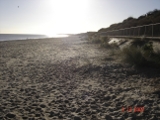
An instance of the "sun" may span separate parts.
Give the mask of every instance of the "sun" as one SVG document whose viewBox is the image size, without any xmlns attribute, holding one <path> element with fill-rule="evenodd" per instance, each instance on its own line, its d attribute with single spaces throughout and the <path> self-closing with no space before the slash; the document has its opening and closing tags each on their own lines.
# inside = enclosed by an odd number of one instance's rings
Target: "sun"
<svg viewBox="0 0 160 120">
<path fill-rule="evenodd" d="M 85 24 L 84 26 L 86 15 L 87 17 L 88 5 L 89 5 L 88 0 L 47 0 L 46 3 L 47 3 L 46 8 L 47 10 L 48 8 L 48 13 L 49 15 L 47 21 L 48 19 L 48 21 L 47 25 L 50 29 L 46 32 L 45 33 L 47 36 L 52 37 L 58 34 L 65 33 L 79 33 L 83 28 L 84 30 Z"/>
</svg>

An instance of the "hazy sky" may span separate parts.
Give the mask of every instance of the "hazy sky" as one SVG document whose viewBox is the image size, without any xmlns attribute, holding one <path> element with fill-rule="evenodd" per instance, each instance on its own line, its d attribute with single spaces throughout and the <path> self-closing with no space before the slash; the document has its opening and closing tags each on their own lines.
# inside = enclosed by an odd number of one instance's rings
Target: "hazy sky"
<svg viewBox="0 0 160 120">
<path fill-rule="evenodd" d="M 101 28 L 107 27 L 115 23 L 121 22 L 125 19 L 131 16 L 136 18 L 152 10 L 156 9 L 160 9 L 160 0 L 0 0 L 0 33 L 15 33 L 42 34 L 46 34 L 51 36 L 60 33 L 77 33 L 91 31 L 97 31 Z"/>
</svg>

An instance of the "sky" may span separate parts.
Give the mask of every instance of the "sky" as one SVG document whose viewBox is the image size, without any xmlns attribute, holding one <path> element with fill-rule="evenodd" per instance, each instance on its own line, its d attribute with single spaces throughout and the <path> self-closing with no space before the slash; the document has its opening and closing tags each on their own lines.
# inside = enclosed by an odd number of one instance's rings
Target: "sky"
<svg viewBox="0 0 160 120">
<path fill-rule="evenodd" d="M 125 19 L 129 17 L 134 17 L 136 18 L 146 13 L 155 9 L 160 9 L 160 0 L 0 0 L 0 34 L 4 33 L 21 34 L 44 34 L 49 36 L 53 36 L 57 34 L 73 34 L 91 31 L 98 31 L 99 29 L 108 27 L 112 24 L 121 22 Z"/>
</svg>

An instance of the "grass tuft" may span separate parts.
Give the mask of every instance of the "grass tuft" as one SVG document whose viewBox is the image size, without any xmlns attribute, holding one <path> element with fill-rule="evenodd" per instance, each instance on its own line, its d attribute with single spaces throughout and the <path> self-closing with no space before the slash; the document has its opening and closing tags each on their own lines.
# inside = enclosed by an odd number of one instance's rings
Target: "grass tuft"
<svg viewBox="0 0 160 120">
<path fill-rule="evenodd" d="M 124 62 L 126 62 L 132 65 L 141 66 L 145 66 L 146 62 L 145 58 L 143 57 L 142 50 L 140 47 L 136 47 L 132 46 L 131 47 L 127 47 L 122 50 L 122 55 Z"/>
<path fill-rule="evenodd" d="M 140 41 L 136 40 L 132 42 L 130 46 L 126 47 L 122 50 L 121 54 L 123 58 L 123 61 L 128 63 L 132 65 L 134 65 L 140 67 L 160 67 L 160 49 L 159 49 L 155 51 L 153 48 L 153 43 L 149 41 Z"/>
<path fill-rule="evenodd" d="M 101 36 L 97 35 L 94 35 L 90 36 L 88 40 L 92 43 L 98 44 L 102 47 L 105 48 L 110 49 L 114 48 L 112 49 L 119 48 L 117 44 L 116 43 L 110 44 L 109 45 L 110 38 L 108 37 Z"/>
<path fill-rule="evenodd" d="M 109 38 L 107 37 L 100 37 L 100 44 L 101 46 L 106 48 L 110 48 L 110 46 L 108 42 L 109 42 Z"/>
</svg>

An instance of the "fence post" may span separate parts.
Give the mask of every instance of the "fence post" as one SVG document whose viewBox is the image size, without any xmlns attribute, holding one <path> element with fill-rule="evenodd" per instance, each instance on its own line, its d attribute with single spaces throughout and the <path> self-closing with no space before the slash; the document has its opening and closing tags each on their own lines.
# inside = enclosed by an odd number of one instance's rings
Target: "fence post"
<svg viewBox="0 0 160 120">
<path fill-rule="evenodd" d="M 153 23 L 152 25 L 152 38 L 153 36 Z"/>
<path fill-rule="evenodd" d="M 140 26 L 138 29 L 138 35 L 139 37 Z"/>
<path fill-rule="evenodd" d="M 144 35 L 145 37 L 146 29 L 146 25 L 145 28 Z"/>
</svg>

